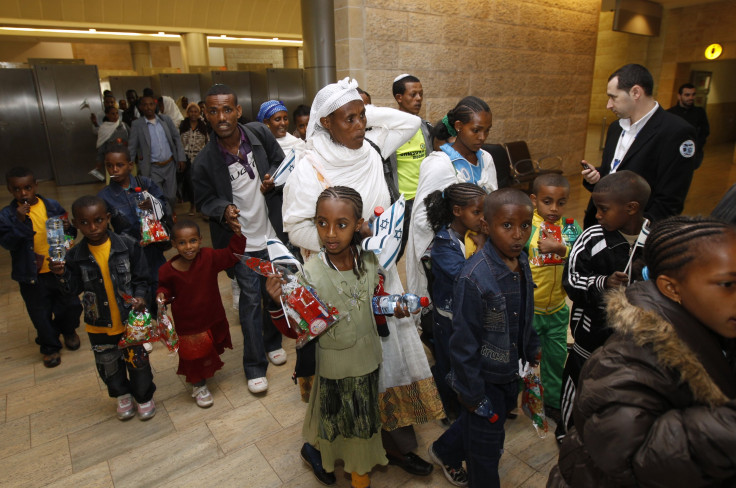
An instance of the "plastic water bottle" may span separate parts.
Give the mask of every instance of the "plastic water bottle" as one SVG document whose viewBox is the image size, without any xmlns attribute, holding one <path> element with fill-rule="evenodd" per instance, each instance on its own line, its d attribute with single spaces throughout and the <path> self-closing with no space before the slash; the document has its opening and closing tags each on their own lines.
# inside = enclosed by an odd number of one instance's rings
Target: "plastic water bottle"
<svg viewBox="0 0 736 488">
<path fill-rule="evenodd" d="M 498 415 L 491 409 L 490 401 L 485 397 L 481 402 L 476 408 L 473 413 L 482 417 L 486 418 L 491 423 L 495 423 L 499 419 Z"/>
<path fill-rule="evenodd" d="M 378 206 L 374 208 L 374 215 L 369 218 L 368 223 L 370 229 L 373 229 L 373 225 L 374 221 L 384 213 L 384 208 L 380 206 Z"/>
<path fill-rule="evenodd" d="M 52 217 L 46 220 L 46 225 L 47 241 L 50 246 L 63 245 L 65 241 L 63 225 L 63 221 L 58 217 Z"/>
<path fill-rule="evenodd" d="M 134 187 L 134 198 L 136 202 L 136 212 L 138 216 L 144 215 L 147 211 L 140 208 L 140 205 L 144 203 L 145 199 L 140 187 Z"/>
<path fill-rule="evenodd" d="M 67 250 L 66 246 L 63 244 L 59 245 L 51 245 L 49 248 L 49 256 L 51 261 L 56 262 L 61 262 L 65 261 L 65 257 Z"/>
<path fill-rule="evenodd" d="M 562 232 L 562 236 L 567 246 L 570 247 L 572 246 L 580 235 L 578 230 L 574 223 L 574 218 L 567 218 Z"/>
<path fill-rule="evenodd" d="M 423 307 L 427 307 L 430 303 L 428 297 L 420 297 L 411 293 L 407 293 L 403 295 L 397 294 L 385 296 L 373 296 L 372 303 L 373 313 L 377 315 L 393 315 L 397 304 L 407 305 L 409 312 L 412 313 Z"/>
</svg>

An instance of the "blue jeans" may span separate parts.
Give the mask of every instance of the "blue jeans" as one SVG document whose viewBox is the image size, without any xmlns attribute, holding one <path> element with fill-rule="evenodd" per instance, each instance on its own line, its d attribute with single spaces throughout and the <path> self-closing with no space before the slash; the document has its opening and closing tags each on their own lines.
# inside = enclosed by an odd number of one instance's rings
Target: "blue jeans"
<svg viewBox="0 0 736 488">
<path fill-rule="evenodd" d="M 266 353 L 281 348 L 281 334 L 273 324 L 267 310 L 277 308 L 271 299 L 265 288 L 266 278 L 258 274 L 243 264 L 239 262 L 234 268 L 236 278 L 240 288 L 239 309 L 239 317 L 244 338 L 243 366 L 246 378 L 251 379 L 265 377 L 268 364 Z M 245 252 L 244 255 L 266 260 L 270 259 L 266 250 Z"/>
<path fill-rule="evenodd" d="M 516 407 L 518 392 L 518 380 L 504 384 L 486 384 L 485 392 L 491 403 L 492 409 L 499 417 L 497 422 L 491 423 L 486 419 L 463 409 L 459 417 L 450 427 L 433 445 L 433 450 L 443 463 L 453 468 L 461 467 L 462 460 L 466 460 L 470 488 L 496 488 L 501 486 L 498 471 L 498 465 L 502 454 L 505 437 L 504 425 L 507 413 Z"/>
<path fill-rule="evenodd" d="M 40 353 L 46 355 L 59 352 L 62 346 L 59 338 L 60 334 L 67 335 L 72 335 L 80 324 L 80 318 L 82 307 L 78 297 L 65 295 L 60 290 L 55 277 L 51 272 L 39 274 L 35 284 L 20 283 L 20 293 L 26 305 L 27 311 L 37 333 L 36 343 L 40 346 Z"/>
</svg>

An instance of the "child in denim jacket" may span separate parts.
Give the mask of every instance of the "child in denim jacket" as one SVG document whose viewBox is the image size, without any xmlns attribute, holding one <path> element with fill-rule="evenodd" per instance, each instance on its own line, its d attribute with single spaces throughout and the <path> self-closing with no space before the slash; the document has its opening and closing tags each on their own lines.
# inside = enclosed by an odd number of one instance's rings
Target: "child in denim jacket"
<svg viewBox="0 0 736 488">
<path fill-rule="evenodd" d="M 449 481 L 458 486 L 463 474 L 462 461 L 466 460 L 468 487 L 500 487 L 498 468 L 505 437 L 504 424 L 508 411 L 515 409 L 518 393 L 518 363 L 519 358 L 534 365 L 538 362 L 539 340 L 533 328 L 533 284 L 527 256 L 522 250 L 531 233 L 533 208 L 529 197 L 519 190 L 507 188 L 492 193 L 485 198 L 484 216 L 488 239 L 484 247 L 466 262 L 454 288 L 453 311 L 453 330 L 450 340 L 450 355 L 452 371 L 449 377 L 451 387 L 457 392 L 459 401 L 465 408 L 458 419 L 429 449 L 431 459 L 442 467 Z"/>
<path fill-rule="evenodd" d="M 13 167 L 6 174 L 7 187 L 14 199 L 0 211 L 0 245 L 10 251 L 12 262 L 11 278 L 19 283 L 21 295 L 26 305 L 27 312 L 37 332 L 36 342 L 40 347 L 44 366 L 50 368 L 58 366 L 61 361 L 60 351 L 63 347 L 58 337 L 62 336 L 68 350 L 78 350 L 81 344 L 77 331 L 81 307 L 78 297 L 64 295 L 58 290 L 54 276 L 49 271 L 49 247 L 46 235 L 46 220 L 51 217 L 64 217 L 66 212 L 59 203 L 36 193 L 37 185 L 34 173 L 27 168 Z M 76 230 L 72 227 L 67 231 L 76 237 Z"/>
<path fill-rule="evenodd" d="M 62 292 L 72 295 L 83 293 L 84 318 L 99 375 L 106 384 L 109 396 L 117 399 L 117 417 L 121 420 L 132 418 L 136 414 L 135 399 L 139 418 L 144 421 L 156 415 L 153 395 L 156 388 L 147 352 L 141 345 L 119 348 L 118 343 L 125 330 L 131 308 L 141 313 L 146 307 L 145 297 L 150 286 L 147 276 L 147 264 L 138 244 L 133 238 L 125 235 L 118 235 L 108 230 L 110 214 L 103 199 L 93 196 L 82 196 L 72 204 L 73 223 L 85 237 L 66 255 L 66 262 L 53 262 L 50 266 L 52 272 L 56 275 Z M 121 294 L 133 296 L 131 303 L 126 303 Z"/>
</svg>

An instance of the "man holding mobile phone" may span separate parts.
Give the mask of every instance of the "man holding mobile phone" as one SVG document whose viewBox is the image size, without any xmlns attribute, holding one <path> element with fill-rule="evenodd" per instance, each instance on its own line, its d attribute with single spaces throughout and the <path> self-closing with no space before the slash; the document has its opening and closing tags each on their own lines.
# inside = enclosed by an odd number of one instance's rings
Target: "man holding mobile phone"
<svg viewBox="0 0 736 488">
<path fill-rule="evenodd" d="M 585 161 L 581 162 L 585 188 L 591 191 L 600 178 L 622 169 L 630 170 L 644 177 L 652 189 L 651 196 L 645 210 L 645 217 L 653 222 L 682 212 L 695 167 L 695 129 L 682 119 L 665 111 L 652 96 L 653 86 L 652 76 L 645 67 L 637 64 L 627 64 L 610 75 L 607 88 L 608 99 L 607 108 L 620 118 L 609 127 L 601 165 L 598 169 L 593 168 Z M 583 223 L 586 228 L 596 224 L 596 208 L 590 200 Z"/>
</svg>

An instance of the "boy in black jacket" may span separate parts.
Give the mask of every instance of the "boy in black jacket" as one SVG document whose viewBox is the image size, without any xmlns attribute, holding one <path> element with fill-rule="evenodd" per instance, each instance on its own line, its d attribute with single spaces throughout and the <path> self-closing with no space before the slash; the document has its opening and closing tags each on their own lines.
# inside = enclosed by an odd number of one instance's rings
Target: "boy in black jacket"
<svg viewBox="0 0 736 488">
<path fill-rule="evenodd" d="M 57 276 L 62 292 L 72 295 L 83 293 L 84 318 L 99 375 L 107 386 L 109 396 L 117 399 L 117 416 L 121 421 L 135 416 L 136 410 L 133 400 L 137 403 L 138 417 L 144 421 L 155 416 L 155 405 L 152 397 L 156 389 L 147 352 L 141 345 L 119 348 L 118 343 L 124 332 L 131 308 L 141 313 L 146 307 L 145 297 L 150 287 L 146 261 L 137 242 L 129 236 L 115 234 L 107 229 L 110 217 L 105 201 L 96 196 L 82 196 L 72 204 L 73 223 L 85 237 L 66 255 L 66 262 L 52 262 L 50 268 Z M 121 294 L 133 296 L 130 304 L 125 301 Z"/>
<path fill-rule="evenodd" d="M 577 239 L 571 251 L 563 273 L 563 285 L 573 304 L 570 323 L 574 344 L 565 364 L 561 397 L 561 405 L 563 421 L 556 431 L 558 442 L 564 435 L 564 426 L 572 427 L 572 409 L 578 377 L 584 363 L 590 355 L 608 339 L 612 332 L 606 325 L 604 295 L 606 290 L 629 284 L 629 275 L 624 272 L 632 252 L 636 252 L 635 244 L 644 223 L 644 210 L 650 194 L 650 187 L 644 178 L 630 171 L 624 170 L 605 176 L 596 185 L 592 197 L 597 209 L 596 218 L 599 223 L 586 229 Z"/>
</svg>

